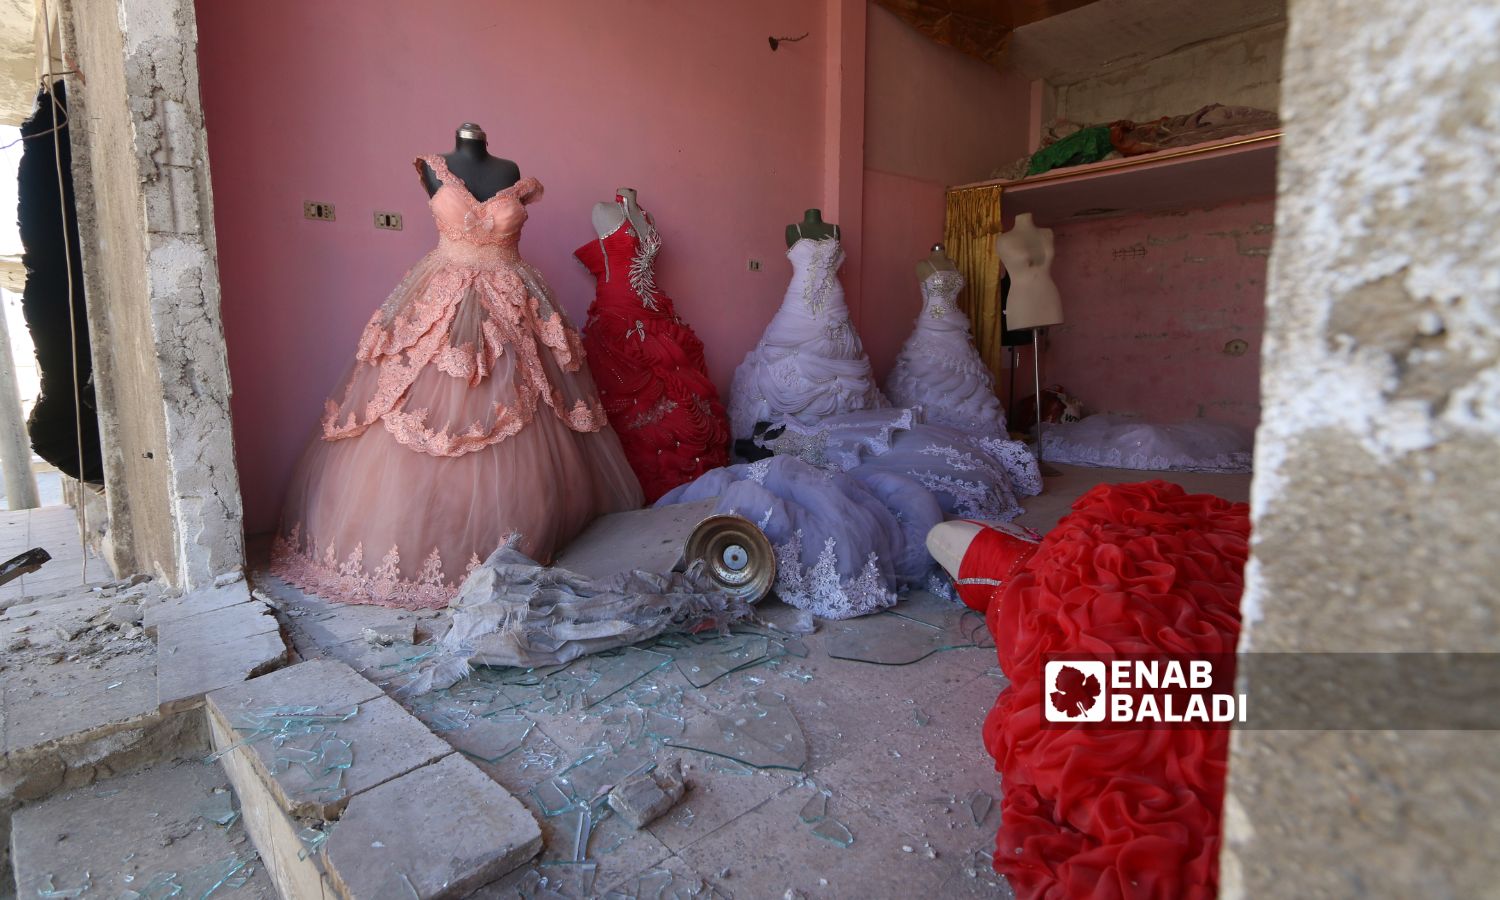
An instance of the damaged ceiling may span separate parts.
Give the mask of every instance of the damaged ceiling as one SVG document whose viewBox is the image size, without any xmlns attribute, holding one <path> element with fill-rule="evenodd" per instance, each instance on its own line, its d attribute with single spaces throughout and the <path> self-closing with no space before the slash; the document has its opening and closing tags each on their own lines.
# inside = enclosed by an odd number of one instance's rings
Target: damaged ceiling
<svg viewBox="0 0 1500 900">
<path fill-rule="evenodd" d="M 1208 40 L 1286 21 L 1286 0 L 1122 0 L 876 0 L 881 5 L 933 39 L 1002 69 L 1015 69 L 1027 76 L 1058 84 L 1069 83 L 1115 67 L 1158 57 Z"/>
<path fill-rule="evenodd" d="M 1090 4 L 1093 0 L 876 0 L 879 5 L 889 10 L 913 27 L 939 42 L 998 67 L 1003 67 L 1006 48 L 1011 33 L 1022 26 Z"/>
</svg>

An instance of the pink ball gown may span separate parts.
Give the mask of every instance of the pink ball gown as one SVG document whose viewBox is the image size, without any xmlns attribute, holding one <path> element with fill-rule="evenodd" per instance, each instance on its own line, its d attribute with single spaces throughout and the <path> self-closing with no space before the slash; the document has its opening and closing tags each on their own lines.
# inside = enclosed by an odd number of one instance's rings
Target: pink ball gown
<svg viewBox="0 0 1500 900">
<path fill-rule="evenodd" d="M 326 405 L 325 415 L 293 478 L 273 552 L 272 571 L 302 589 L 341 601 L 416 608 L 442 607 L 453 597 L 464 576 L 513 534 L 520 535 L 519 551 L 544 563 L 596 516 L 641 506 L 643 493 L 606 418 L 577 334 L 538 271 L 521 259 L 517 247 L 528 204 L 542 197 L 542 185 L 530 176 L 480 203 L 439 156 L 422 157 L 441 182 L 429 203 L 439 232 L 438 246 L 411 269 L 364 329 L 354 365 Z"/>
</svg>

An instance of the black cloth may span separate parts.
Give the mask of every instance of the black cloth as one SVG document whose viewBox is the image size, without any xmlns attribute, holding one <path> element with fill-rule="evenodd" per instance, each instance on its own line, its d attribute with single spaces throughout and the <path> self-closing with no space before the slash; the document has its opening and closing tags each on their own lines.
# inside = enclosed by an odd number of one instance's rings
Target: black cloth
<svg viewBox="0 0 1500 900">
<path fill-rule="evenodd" d="M 27 279 L 23 295 L 23 314 L 34 345 L 40 374 L 40 392 L 27 424 L 31 445 L 36 454 L 71 477 L 102 485 L 103 473 L 92 377 L 92 365 L 83 284 L 81 253 L 75 210 L 65 91 L 61 80 L 53 88 L 62 112 L 54 117 L 54 106 L 46 91 L 39 92 L 38 109 L 20 128 L 24 140 L 18 175 L 18 219 Z M 75 358 L 79 405 L 75 411 L 74 394 Z M 55 143 L 49 131 L 62 119 Z M 70 328 L 69 276 L 70 260 L 72 291 Z M 59 164 L 62 172 L 61 196 L 58 179 Z"/>
</svg>

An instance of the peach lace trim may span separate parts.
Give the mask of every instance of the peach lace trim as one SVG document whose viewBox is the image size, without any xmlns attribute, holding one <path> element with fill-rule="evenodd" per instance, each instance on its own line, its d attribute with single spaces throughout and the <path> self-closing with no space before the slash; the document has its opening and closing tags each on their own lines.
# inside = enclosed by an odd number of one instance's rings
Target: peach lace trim
<svg viewBox="0 0 1500 900">
<path fill-rule="evenodd" d="M 336 601 L 378 605 L 418 610 L 446 608 L 462 584 L 450 584 L 444 579 L 441 552 L 435 547 L 427 554 L 415 579 L 403 579 L 400 574 L 400 551 L 393 545 L 373 570 L 366 571 L 363 544 L 358 544 L 341 563 L 334 548 L 328 547 L 320 554 L 310 540 L 303 551 L 299 524 L 287 535 L 277 537 L 273 545 L 271 564 L 272 573 L 302 590 Z M 472 552 L 465 570 L 464 579 L 482 563 L 477 554 Z"/>
<path fill-rule="evenodd" d="M 390 433 L 404 446 L 436 456 L 458 456 L 495 444 L 519 432 L 533 417 L 541 401 L 575 432 L 596 432 L 607 425 L 605 412 L 594 392 L 570 406 L 550 380 L 541 357 L 545 346 L 562 372 L 574 373 L 582 370 L 584 355 L 580 338 L 558 310 L 549 308 L 543 313 L 542 299 L 533 294 L 517 265 L 492 269 L 450 266 L 436 273 L 413 305 L 387 322 L 384 310 L 376 311 L 360 338 L 357 360 L 378 367 L 375 392 L 361 411 L 352 402 L 357 379 L 352 378 L 342 401 L 327 400 L 322 425 L 323 438 L 332 441 L 357 436 L 381 419 Z M 405 410 L 408 389 L 428 364 L 474 388 L 490 375 L 507 348 L 516 355 L 514 405 L 495 404 L 488 424 L 478 420 L 457 434 L 429 427 L 427 409 Z M 461 303 L 472 296 L 485 312 L 479 347 L 470 341 L 453 346 L 450 331 Z"/>
</svg>

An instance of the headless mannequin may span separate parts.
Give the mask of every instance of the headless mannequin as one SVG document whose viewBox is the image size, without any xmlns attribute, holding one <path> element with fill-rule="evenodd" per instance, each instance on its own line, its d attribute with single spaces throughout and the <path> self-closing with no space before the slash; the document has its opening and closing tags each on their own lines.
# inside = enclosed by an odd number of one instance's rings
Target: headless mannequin
<svg viewBox="0 0 1500 900">
<path fill-rule="evenodd" d="M 1010 329 L 1033 329 L 1063 323 L 1063 313 L 1058 289 L 1048 273 L 1055 253 L 1053 230 L 1036 227 L 1029 212 L 1018 215 L 1012 229 L 1001 234 L 996 241 L 997 252 L 1010 278 L 1010 290 L 1006 299 L 1005 328 Z"/>
<path fill-rule="evenodd" d="M 488 153 L 486 135 L 478 125 L 465 122 L 457 129 L 454 150 L 443 157 L 453 175 L 461 180 L 475 200 L 483 202 L 517 183 L 522 178 L 518 165 L 510 160 L 492 156 Z M 431 197 L 442 185 L 435 172 L 424 162 L 418 166 L 424 188 Z"/>
<path fill-rule="evenodd" d="M 600 202 L 594 206 L 591 216 L 594 229 L 601 240 L 617 230 L 627 219 L 638 235 L 644 235 L 648 228 L 648 214 L 638 204 L 637 192 L 633 188 L 621 187 L 615 192 L 623 200 Z"/>
<path fill-rule="evenodd" d="M 787 248 L 792 247 L 799 239 L 823 240 L 831 238 L 840 239 L 840 230 L 838 225 L 823 222 L 821 210 L 814 208 L 806 210 L 804 218 L 801 222 L 788 225 L 785 234 Z"/>
<path fill-rule="evenodd" d="M 957 264 L 946 255 L 944 245 L 936 242 L 932 247 L 932 251 L 929 256 L 919 261 L 916 265 L 916 274 L 919 282 L 923 282 L 933 273 L 939 271 L 957 271 Z"/>
</svg>

